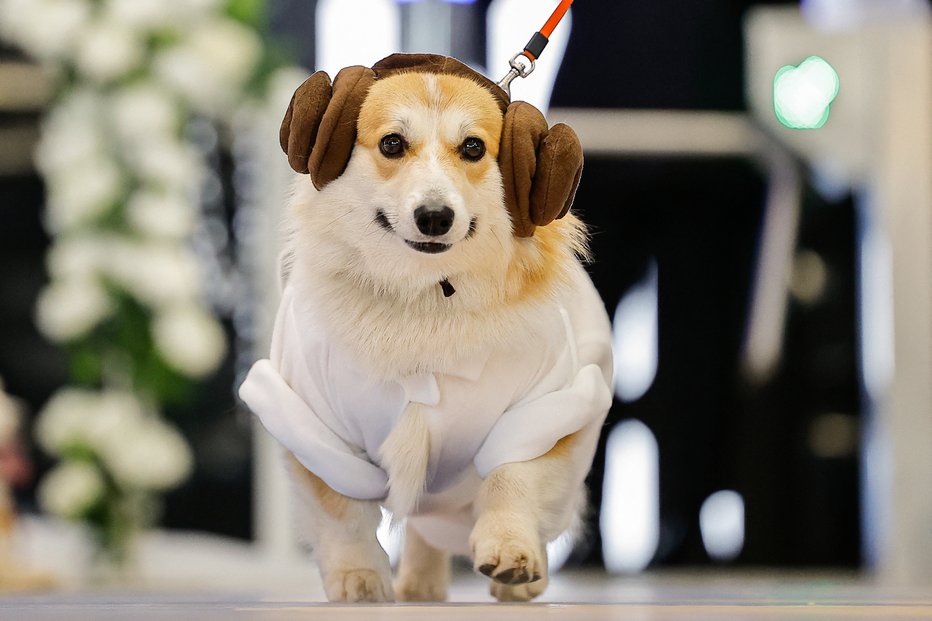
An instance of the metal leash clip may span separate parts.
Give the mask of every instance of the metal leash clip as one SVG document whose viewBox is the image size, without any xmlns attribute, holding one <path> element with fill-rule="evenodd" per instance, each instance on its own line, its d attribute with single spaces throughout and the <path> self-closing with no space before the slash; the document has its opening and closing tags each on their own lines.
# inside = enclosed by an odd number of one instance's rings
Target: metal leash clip
<svg viewBox="0 0 932 621">
<path fill-rule="evenodd" d="M 560 2 L 540 31 L 535 32 L 522 51 L 514 55 L 509 61 L 510 71 L 497 83 L 511 98 L 510 87 L 511 82 L 518 77 L 525 78 L 535 70 L 535 61 L 540 55 L 548 43 L 551 33 L 569 9 L 574 0 L 560 0 Z M 529 65 L 517 61 L 520 56 L 530 63 Z"/>
<path fill-rule="evenodd" d="M 534 60 L 528 59 L 523 52 L 518 52 L 509 60 L 510 70 L 497 84 L 511 97 L 510 86 L 511 82 L 518 77 L 525 78 L 529 76 L 534 70 L 536 65 Z M 523 58 L 531 64 L 527 65 L 517 61 L 519 57 Z"/>
</svg>

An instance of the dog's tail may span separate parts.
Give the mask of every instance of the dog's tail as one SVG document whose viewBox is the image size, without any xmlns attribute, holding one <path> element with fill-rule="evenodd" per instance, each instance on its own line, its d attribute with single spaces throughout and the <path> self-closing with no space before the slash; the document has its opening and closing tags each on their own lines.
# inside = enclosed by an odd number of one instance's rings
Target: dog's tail
<svg viewBox="0 0 932 621">
<path fill-rule="evenodd" d="M 380 448 L 379 459 L 389 478 L 389 493 L 384 504 L 393 514 L 395 520 L 399 520 L 415 511 L 421 494 L 425 489 L 430 448 L 430 438 L 428 420 L 421 405 L 415 402 L 410 402 L 399 421 Z"/>
</svg>

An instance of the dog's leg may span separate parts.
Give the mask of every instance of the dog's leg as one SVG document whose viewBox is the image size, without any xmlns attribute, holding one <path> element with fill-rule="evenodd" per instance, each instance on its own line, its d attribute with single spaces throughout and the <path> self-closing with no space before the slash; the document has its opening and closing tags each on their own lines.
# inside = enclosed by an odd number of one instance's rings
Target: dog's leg
<svg viewBox="0 0 932 621">
<path fill-rule="evenodd" d="M 400 601 L 446 601 L 451 578 L 451 565 L 449 553 L 436 549 L 425 541 L 409 524 L 405 531 L 405 541 L 395 586 L 395 591 Z"/>
<path fill-rule="evenodd" d="M 376 532 L 382 516 L 377 502 L 351 499 L 336 492 L 292 457 L 289 461 L 299 487 L 307 524 L 307 535 L 322 576 L 325 592 L 329 601 L 352 602 L 373 602 L 392 601 L 391 572 L 388 556 L 377 541 Z"/>
<path fill-rule="evenodd" d="M 584 431 L 564 438 L 548 453 L 531 461 L 505 464 L 494 470 L 483 482 L 475 503 L 477 519 L 470 538 L 475 570 L 493 579 L 492 594 L 500 600 L 526 601 L 542 594 L 547 584 L 547 562 L 545 545 L 578 519 L 584 503 L 579 501 L 584 493 L 577 475 L 578 469 L 570 467 L 575 445 L 579 444 Z"/>
</svg>

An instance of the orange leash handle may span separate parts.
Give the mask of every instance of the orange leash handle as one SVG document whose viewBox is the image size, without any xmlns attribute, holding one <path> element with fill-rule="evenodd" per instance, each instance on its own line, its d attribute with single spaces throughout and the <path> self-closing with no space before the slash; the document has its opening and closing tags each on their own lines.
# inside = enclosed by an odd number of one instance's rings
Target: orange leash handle
<svg viewBox="0 0 932 621">
<path fill-rule="evenodd" d="M 540 30 L 534 34 L 523 50 L 512 57 L 509 62 L 510 70 L 497 84 L 507 92 L 510 98 L 510 83 L 518 77 L 525 78 L 535 69 L 535 62 L 549 42 L 549 36 L 565 15 L 574 0 L 561 0 L 557 7 Z M 523 56 L 525 61 L 517 60 Z"/>
<path fill-rule="evenodd" d="M 534 34 L 522 52 L 529 60 L 534 61 L 538 58 L 546 46 L 553 31 L 568 11 L 574 0 L 562 0 L 557 7 L 540 30 Z"/>
</svg>

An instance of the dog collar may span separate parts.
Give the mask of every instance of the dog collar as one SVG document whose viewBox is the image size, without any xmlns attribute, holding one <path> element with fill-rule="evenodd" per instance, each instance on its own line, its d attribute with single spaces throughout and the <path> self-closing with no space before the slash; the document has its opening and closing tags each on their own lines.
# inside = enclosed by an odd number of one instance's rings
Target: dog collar
<svg viewBox="0 0 932 621">
<path fill-rule="evenodd" d="M 446 277 L 438 283 L 441 287 L 444 297 L 449 298 L 455 293 L 455 289 L 452 285 Z"/>
</svg>

